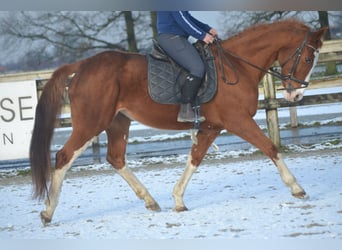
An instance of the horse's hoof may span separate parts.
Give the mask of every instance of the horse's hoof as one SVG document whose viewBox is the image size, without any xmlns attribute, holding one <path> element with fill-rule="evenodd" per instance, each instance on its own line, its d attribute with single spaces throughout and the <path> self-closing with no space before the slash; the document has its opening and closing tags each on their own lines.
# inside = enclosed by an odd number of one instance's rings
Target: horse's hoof
<svg viewBox="0 0 342 250">
<path fill-rule="evenodd" d="M 45 226 L 49 223 L 51 222 L 51 217 L 48 216 L 46 212 L 47 211 L 43 211 L 40 213 L 40 217 L 43 224 Z"/>
<path fill-rule="evenodd" d="M 155 212 L 160 212 L 161 210 L 160 206 L 156 203 L 152 204 L 146 205 L 146 207 L 148 210 L 157 211 Z"/>
<path fill-rule="evenodd" d="M 306 193 L 305 191 L 301 191 L 301 192 L 291 194 L 296 198 L 301 199 L 308 199 L 309 197 Z"/>
<path fill-rule="evenodd" d="M 176 212 L 181 212 L 188 211 L 188 208 L 184 206 L 180 207 L 176 207 L 172 210 Z"/>
</svg>

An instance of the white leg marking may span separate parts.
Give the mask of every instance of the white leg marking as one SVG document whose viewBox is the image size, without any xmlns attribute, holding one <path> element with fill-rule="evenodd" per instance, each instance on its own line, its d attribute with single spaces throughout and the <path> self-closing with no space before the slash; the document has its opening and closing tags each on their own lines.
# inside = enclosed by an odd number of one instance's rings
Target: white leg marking
<svg viewBox="0 0 342 250">
<path fill-rule="evenodd" d="M 305 192 L 303 188 L 297 183 L 296 179 L 287 167 L 284 161 L 283 160 L 282 156 L 279 152 L 277 156 L 278 158 L 278 160 L 274 160 L 280 175 L 284 183 L 289 187 L 290 187 L 291 191 L 292 194 L 297 197 L 303 198 L 305 198 L 300 196 L 305 196 Z"/>
<path fill-rule="evenodd" d="M 93 140 L 91 140 L 86 143 L 80 149 L 75 151 L 72 158 L 71 159 L 66 165 L 59 169 L 57 169 L 53 172 L 50 186 L 48 196 L 48 198 L 45 203 L 46 205 L 46 210 L 41 213 L 41 215 L 45 220 L 45 222 L 50 222 L 51 220 L 56 207 L 57 207 L 63 181 L 66 173 L 70 168 L 75 159 L 86 149 L 91 142 Z"/>
<path fill-rule="evenodd" d="M 136 194 L 139 198 L 144 200 L 146 208 L 155 211 L 160 211 L 160 207 L 159 206 L 153 198 L 145 187 L 138 179 L 128 167 L 124 166 L 122 169 L 118 169 L 117 171 L 120 176 L 126 181 Z"/>
<path fill-rule="evenodd" d="M 173 191 L 173 195 L 175 202 L 175 211 L 182 211 L 187 210 L 187 209 L 184 203 L 183 198 L 185 191 L 186 188 L 193 174 L 197 169 L 197 167 L 191 164 L 192 157 L 189 155 L 187 163 L 184 171 L 181 177 L 176 184 Z"/>
</svg>

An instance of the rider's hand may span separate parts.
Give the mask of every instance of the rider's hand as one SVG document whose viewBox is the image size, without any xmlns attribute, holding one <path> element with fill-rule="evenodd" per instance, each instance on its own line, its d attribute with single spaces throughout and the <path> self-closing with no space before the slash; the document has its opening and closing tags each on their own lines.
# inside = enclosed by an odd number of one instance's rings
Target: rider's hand
<svg viewBox="0 0 342 250">
<path fill-rule="evenodd" d="M 218 33 L 216 29 L 212 28 L 211 28 L 209 32 L 211 35 L 215 37 L 218 36 Z"/>
<path fill-rule="evenodd" d="M 204 38 L 203 40 L 206 44 L 210 44 L 213 43 L 214 39 L 214 36 L 210 35 L 212 34 L 207 33 Z"/>
</svg>

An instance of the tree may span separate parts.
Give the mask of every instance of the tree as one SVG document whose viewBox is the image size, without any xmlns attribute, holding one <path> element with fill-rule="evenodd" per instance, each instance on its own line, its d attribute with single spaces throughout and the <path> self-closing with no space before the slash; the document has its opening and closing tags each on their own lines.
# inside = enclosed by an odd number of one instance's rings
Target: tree
<svg viewBox="0 0 342 250">
<path fill-rule="evenodd" d="M 341 39 L 342 37 L 342 12 L 340 11 L 329 11 L 329 30 L 331 34 L 331 38 L 334 39 Z"/>
<path fill-rule="evenodd" d="M 319 19 L 320 27 L 330 27 L 329 22 L 329 16 L 327 11 L 318 11 L 318 15 Z M 331 40 L 331 33 L 329 29 L 325 34 L 324 39 L 327 40 Z"/>
<path fill-rule="evenodd" d="M 157 29 L 157 16 L 156 11 L 152 11 L 150 12 L 151 22 L 151 26 L 153 33 L 153 38 L 156 39 L 157 39 L 158 34 Z"/>
<path fill-rule="evenodd" d="M 225 28 L 222 34 L 226 37 L 229 37 L 253 25 L 260 23 L 268 23 L 280 20 L 285 18 L 289 18 L 294 17 L 299 13 L 295 11 L 272 11 L 274 12 L 266 11 L 227 11 L 225 12 L 221 12 L 222 17 L 220 22 Z"/>
<path fill-rule="evenodd" d="M 280 20 L 291 18 L 295 18 L 300 20 L 311 26 L 313 28 L 319 28 L 325 26 L 330 26 L 329 21 L 329 16 L 334 14 L 332 12 L 322 11 L 242 11 L 230 11 L 226 12 L 221 12 L 222 14 L 221 23 L 228 28 L 225 32 L 224 35 L 228 37 L 246 28 L 259 23 L 269 23 Z"/>
<path fill-rule="evenodd" d="M 128 50 L 134 52 L 138 52 L 137 45 L 134 28 L 134 22 L 132 14 L 132 12 L 128 11 L 123 11 L 124 15 L 126 24 L 126 28 L 128 45 Z"/>
<path fill-rule="evenodd" d="M 333 17 L 338 24 L 340 19 L 342 24 L 342 19 L 341 12 L 315 11 L 307 11 L 303 12 L 297 11 L 271 11 L 273 12 L 265 11 L 248 11 L 246 12 L 223 12 L 222 15 L 223 15 L 222 22 L 228 23 L 230 27 L 229 31 L 225 35 L 229 37 L 230 36 L 246 28 L 255 24 L 262 23 L 268 23 L 287 18 L 296 18 L 303 21 L 312 27 L 315 28 L 329 27 L 328 31 L 325 35 L 325 40 L 330 40 L 332 36 L 331 29 L 331 25 L 329 21 L 329 16 Z M 326 68 L 325 75 L 332 75 L 337 73 L 337 67 L 335 62 L 329 62 L 326 64 Z M 340 24 L 336 26 L 341 27 Z M 231 22 L 227 22 L 228 19 Z M 230 20 L 234 20 L 233 22 Z"/>
<path fill-rule="evenodd" d="M 329 22 L 329 16 L 327 11 L 318 11 L 319 21 L 321 27 L 330 27 Z M 337 69 L 336 62 L 328 62 L 326 65 L 325 75 L 332 75 L 337 73 Z M 325 34 L 324 39 L 327 40 L 331 40 L 331 35 L 330 28 Z"/>
<path fill-rule="evenodd" d="M 8 53 L 14 53 L 17 49 L 22 50 L 31 51 L 31 56 L 35 52 L 41 63 L 41 67 L 58 65 L 89 56 L 103 50 L 127 50 L 136 52 L 139 51 L 139 44 L 141 44 L 140 49 L 144 49 L 148 41 L 150 42 L 152 35 L 151 31 L 145 31 L 150 22 L 150 16 L 148 12 L 114 11 L 115 12 L 84 11 L 38 12 L 21 11 L 23 12 L 0 12 L 0 30 L 3 40 L 3 44 L 7 49 Z M 138 36 L 135 36 L 143 31 L 144 35 Z M 141 26 L 146 27 L 141 30 Z"/>
</svg>

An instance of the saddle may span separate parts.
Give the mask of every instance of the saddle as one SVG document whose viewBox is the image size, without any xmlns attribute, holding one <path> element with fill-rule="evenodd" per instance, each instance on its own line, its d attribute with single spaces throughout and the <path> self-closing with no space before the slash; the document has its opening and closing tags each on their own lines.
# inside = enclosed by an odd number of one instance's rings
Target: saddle
<svg viewBox="0 0 342 250">
<path fill-rule="evenodd" d="M 153 40 L 153 45 L 151 53 L 147 55 L 148 63 L 148 88 L 149 94 L 154 101 L 163 104 L 180 104 L 181 90 L 182 86 L 188 73 L 184 68 L 179 65 L 171 58 L 165 52 L 155 40 Z M 204 78 L 200 89 L 198 93 L 198 100 L 200 104 L 208 102 L 213 98 L 217 90 L 217 76 L 215 63 L 215 59 L 210 48 L 200 41 L 193 44 L 199 53 L 206 67 L 206 74 Z"/>
</svg>

